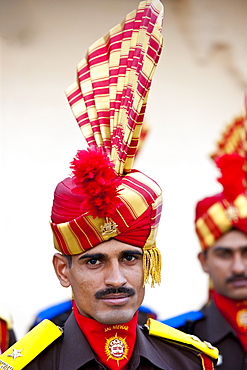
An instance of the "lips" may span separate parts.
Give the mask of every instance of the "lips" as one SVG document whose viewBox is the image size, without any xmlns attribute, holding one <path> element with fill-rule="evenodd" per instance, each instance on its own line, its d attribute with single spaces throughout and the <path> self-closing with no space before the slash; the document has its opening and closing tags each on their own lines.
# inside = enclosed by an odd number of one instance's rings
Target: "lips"
<svg viewBox="0 0 247 370">
<path fill-rule="evenodd" d="M 123 305 L 128 302 L 130 296 L 128 295 L 123 295 L 116 294 L 112 295 L 108 295 L 101 298 L 101 300 L 110 305 Z"/>
<path fill-rule="evenodd" d="M 236 287 L 245 287 L 247 284 L 246 280 L 237 280 L 233 282 L 233 285 Z"/>
<path fill-rule="evenodd" d="M 247 280 L 244 278 L 234 278 L 236 279 L 232 279 L 229 283 L 231 283 L 234 287 L 238 288 L 245 287 L 247 286 Z"/>
</svg>

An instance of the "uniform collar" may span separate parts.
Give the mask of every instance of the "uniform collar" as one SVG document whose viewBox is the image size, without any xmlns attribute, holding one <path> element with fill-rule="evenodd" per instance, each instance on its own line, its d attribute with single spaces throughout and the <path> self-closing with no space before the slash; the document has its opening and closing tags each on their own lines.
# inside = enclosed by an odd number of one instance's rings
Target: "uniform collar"
<svg viewBox="0 0 247 370">
<path fill-rule="evenodd" d="M 61 348 L 60 357 L 59 370 L 77 370 L 91 361 L 95 362 L 97 361 L 94 354 L 85 337 L 79 327 L 76 321 L 73 312 L 66 322 L 64 329 L 64 336 Z M 148 339 L 148 338 L 141 328 L 138 325 L 137 332 L 136 343 L 132 357 L 129 364 L 129 369 L 136 369 L 140 363 L 141 357 L 145 358 L 159 368 L 165 370 L 172 370 L 170 366 L 166 363 L 164 363 L 164 358 L 160 357 L 158 352 L 155 351 L 153 346 Z M 80 342 L 80 346 L 74 344 Z"/>
<path fill-rule="evenodd" d="M 221 314 L 220 312 L 213 301 L 211 301 L 206 307 L 202 309 L 202 313 L 205 315 L 207 324 L 207 340 L 212 343 L 216 343 L 223 339 L 224 338 L 229 334 L 236 336 L 236 334 L 233 328 L 232 328 Z"/>
<path fill-rule="evenodd" d="M 73 312 L 67 320 L 64 327 L 64 335 L 60 353 L 60 357 L 59 370 L 68 370 L 66 369 L 75 370 L 80 369 L 80 367 L 91 361 L 95 360 L 95 357 L 90 347 L 78 325 L 76 322 Z M 75 343 L 78 344 L 80 343 L 80 345 L 75 345 Z"/>
<path fill-rule="evenodd" d="M 145 330 L 139 326 L 138 325 L 137 333 L 136 344 L 131 361 L 131 365 L 128 369 L 135 369 L 139 365 L 141 357 L 145 358 L 146 359 L 154 365 L 159 368 L 165 370 L 173 370 L 159 354 L 158 351 L 155 351 L 155 348 L 151 342 L 150 342 L 148 334 L 145 334 Z"/>
</svg>

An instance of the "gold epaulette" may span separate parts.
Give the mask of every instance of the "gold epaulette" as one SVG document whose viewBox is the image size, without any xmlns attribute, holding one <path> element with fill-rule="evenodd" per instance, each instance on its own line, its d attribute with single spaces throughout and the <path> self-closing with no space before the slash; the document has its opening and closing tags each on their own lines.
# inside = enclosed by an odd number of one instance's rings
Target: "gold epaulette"
<svg viewBox="0 0 247 370">
<path fill-rule="evenodd" d="M 40 353 L 54 341 L 60 336 L 62 335 L 62 330 L 49 320 L 45 319 L 39 324 L 35 327 L 22 338 L 13 345 L 3 353 L 0 357 L 0 369 L 9 370 L 21 370 L 29 363 Z"/>
<path fill-rule="evenodd" d="M 185 332 L 180 331 L 160 322 L 150 318 L 146 323 L 146 327 L 150 335 L 156 336 L 162 338 L 167 341 L 175 343 L 184 347 L 192 349 L 197 352 L 201 352 L 205 354 L 215 360 L 218 358 L 219 350 L 215 347 L 214 347 L 209 343 L 205 341 L 201 341 L 198 337 L 191 335 L 183 333 Z"/>
</svg>

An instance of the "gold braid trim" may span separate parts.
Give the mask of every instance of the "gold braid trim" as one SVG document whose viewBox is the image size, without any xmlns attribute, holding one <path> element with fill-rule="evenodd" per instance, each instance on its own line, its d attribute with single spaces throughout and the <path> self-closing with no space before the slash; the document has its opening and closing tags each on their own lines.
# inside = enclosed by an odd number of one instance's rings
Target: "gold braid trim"
<svg viewBox="0 0 247 370">
<path fill-rule="evenodd" d="M 143 254 L 143 260 L 144 280 L 144 284 L 149 283 L 149 279 L 151 278 L 151 287 L 154 287 L 155 284 L 160 284 L 161 282 L 161 271 L 162 259 L 160 251 L 157 247 L 155 247 L 148 249 L 144 249 Z"/>
</svg>

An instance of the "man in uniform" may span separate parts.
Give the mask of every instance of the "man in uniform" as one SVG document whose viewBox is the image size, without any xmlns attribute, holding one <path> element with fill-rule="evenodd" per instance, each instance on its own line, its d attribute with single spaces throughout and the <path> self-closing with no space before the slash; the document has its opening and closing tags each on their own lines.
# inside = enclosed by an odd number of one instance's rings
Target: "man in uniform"
<svg viewBox="0 0 247 370">
<path fill-rule="evenodd" d="M 219 194 L 204 199 L 198 202 L 196 209 L 196 232 L 200 242 L 202 250 L 198 255 L 202 268 L 210 277 L 209 292 L 209 302 L 199 311 L 194 311 L 163 321 L 165 323 L 191 334 L 198 336 L 202 339 L 209 341 L 219 349 L 219 358 L 216 368 L 224 370 L 242 370 L 247 369 L 247 227 L 246 150 L 246 116 L 239 116 L 228 125 L 219 142 L 217 150 L 212 156 L 220 170 L 222 175 L 218 180 L 223 185 L 223 191 Z"/>
<path fill-rule="evenodd" d="M 4 310 L 0 310 L 0 354 L 4 352 L 8 348 L 16 342 L 16 338 L 14 330 L 13 331 L 12 321 L 8 313 Z"/>
<path fill-rule="evenodd" d="M 0 368 L 9 369 L 45 370 L 108 369 L 136 369 L 193 370 L 214 368 L 211 358 L 217 358 L 217 351 L 209 344 L 194 339 L 183 333 L 168 327 L 152 319 L 142 329 L 137 325 L 138 309 L 143 301 L 146 283 L 150 282 L 152 286 L 160 283 L 161 265 L 161 256 L 156 244 L 156 235 L 161 213 L 162 201 L 161 189 L 155 181 L 132 167 L 142 126 L 148 93 L 154 69 L 158 61 L 163 43 L 161 31 L 163 8 L 158 0 L 141 2 L 137 11 L 128 14 L 125 21 L 111 30 L 109 34 L 92 45 L 86 57 L 78 66 L 77 81 L 65 92 L 80 128 L 88 143 L 88 149 L 79 151 L 71 164 L 72 176 L 59 183 L 55 190 L 51 218 L 51 226 L 54 237 L 54 244 L 59 253 L 54 254 L 53 262 L 56 273 L 62 287 L 72 287 L 73 312 L 66 322 L 62 334 L 52 322 L 44 320 L 0 358 Z"/>
</svg>

